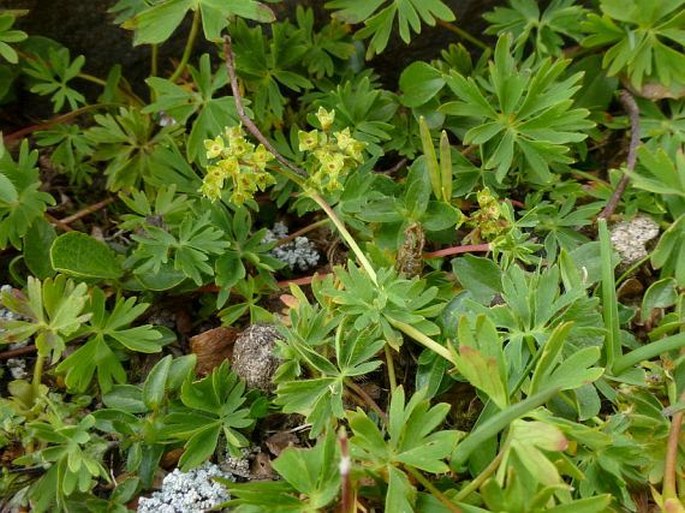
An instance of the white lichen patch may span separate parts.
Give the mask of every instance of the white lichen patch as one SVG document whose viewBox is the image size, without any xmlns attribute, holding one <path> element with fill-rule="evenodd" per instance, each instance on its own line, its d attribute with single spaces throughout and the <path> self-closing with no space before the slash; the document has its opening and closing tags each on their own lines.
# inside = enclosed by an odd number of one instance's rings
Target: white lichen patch
<svg viewBox="0 0 685 513">
<path fill-rule="evenodd" d="M 234 480 L 231 474 L 225 473 L 215 464 L 208 462 L 197 468 L 184 473 L 177 468 L 164 478 L 161 490 L 153 493 L 151 497 L 140 497 L 137 512 L 142 513 L 203 513 L 227 501 L 230 497 L 225 487 L 211 478 L 220 477 Z"/>
<path fill-rule="evenodd" d="M 314 244 L 307 237 L 296 237 L 295 239 L 282 245 L 276 247 L 271 251 L 271 255 L 286 264 L 292 270 L 306 271 L 314 267 L 318 264 L 320 256 Z M 283 238 L 288 235 L 288 230 L 285 224 L 281 222 L 276 222 L 271 230 L 268 230 L 264 238 L 264 242 L 272 242 Z"/>
<path fill-rule="evenodd" d="M 648 252 L 645 246 L 647 242 L 655 238 L 659 235 L 659 226 L 654 220 L 646 216 L 637 216 L 630 220 L 624 221 L 613 226 L 610 231 L 612 244 L 620 256 L 622 264 L 628 266 L 646 257 Z"/>
</svg>

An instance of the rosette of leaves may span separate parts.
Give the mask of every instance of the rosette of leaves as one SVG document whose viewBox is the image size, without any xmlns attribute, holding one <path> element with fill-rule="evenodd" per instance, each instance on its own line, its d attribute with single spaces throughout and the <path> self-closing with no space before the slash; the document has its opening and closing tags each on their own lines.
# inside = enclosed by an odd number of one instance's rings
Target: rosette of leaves
<svg viewBox="0 0 685 513">
<path fill-rule="evenodd" d="M 48 470 L 28 488 L 28 494 L 32 511 L 41 512 L 58 510 L 63 511 L 69 510 L 65 503 L 73 495 L 90 491 L 100 479 L 108 482 L 111 477 L 101 461 L 108 446 L 107 441 L 91 431 L 95 424 L 95 418 L 91 415 L 86 415 L 75 425 L 65 424 L 62 419 L 55 415 L 50 417 L 50 422 L 36 421 L 27 424 L 28 429 L 34 439 L 41 441 L 40 449 L 15 459 L 14 464 L 30 467 L 43 466 Z"/>
<path fill-rule="evenodd" d="M 560 56 L 565 43 L 564 37 L 576 42 L 583 37 L 577 21 L 582 18 L 586 11 L 581 5 L 574 5 L 576 0 L 552 0 L 542 13 L 539 4 L 536 0 L 509 0 L 510 7 L 495 7 L 493 11 L 484 14 L 483 17 L 491 24 L 484 33 L 500 35 L 506 32 L 512 33 L 514 40 L 513 50 L 519 60 L 524 54 L 524 50 L 529 49 L 542 57 L 547 56 Z"/>
<path fill-rule="evenodd" d="M 41 219 L 48 206 L 55 203 L 53 198 L 50 194 L 40 191 L 41 183 L 37 166 L 38 156 L 38 151 L 29 151 L 28 141 L 23 139 L 16 163 L 0 142 L 0 249 L 4 249 L 10 244 L 19 250 L 22 246 L 22 239 L 37 220 Z"/>
<path fill-rule="evenodd" d="M 176 139 L 184 129 L 177 124 L 159 128 L 150 115 L 145 115 L 138 109 L 121 107 L 116 114 L 100 114 L 93 116 L 96 124 L 85 132 L 86 140 L 96 148 L 92 155 L 93 162 L 106 162 L 104 173 L 107 177 L 107 188 L 112 191 L 134 188 L 151 178 L 155 167 L 163 167 L 167 164 L 163 157 L 167 148 L 176 145 Z"/>
<path fill-rule="evenodd" d="M 586 131 L 595 125 L 587 119 L 589 113 L 588 109 L 573 108 L 573 95 L 580 88 L 581 72 L 559 81 L 570 61 L 545 59 L 533 67 L 518 64 L 511 52 L 512 36 L 506 33 L 498 39 L 493 60 L 489 64 L 487 77 L 466 77 L 459 73 L 451 71 L 446 83 L 459 100 L 442 104 L 440 112 L 471 119 L 474 125 L 464 135 L 464 143 L 478 146 L 482 164 L 485 169 L 494 169 L 497 181 L 501 183 L 507 175 L 517 172 L 533 183 L 542 184 L 553 181 L 550 169 L 562 169 L 574 159 L 569 155 L 571 144 L 583 141 L 587 136 Z"/>
<path fill-rule="evenodd" d="M 323 291 L 341 314 L 359 331 L 372 327 L 374 335 L 383 337 L 391 347 L 398 350 L 403 341 L 402 334 L 392 326 L 399 323 L 411 326 L 427 336 L 437 335 L 440 331 L 437 325 L 427 319 L 438 314 L 444 305 L 433 302 L 438 293 L 437 287 L 427 287 L 425 281 L 415 278 L 411 280 L 399 277 L 394 269 L 380 269 L 377 273 L 377 285 L 373 283 L 361 269 L 349 261 L 346 271 L 341 267 L 335 267 L 334 272 L 343 287 L 325 286 Z"/>
<path fill-rule="evenodd" d="M 603 65 L 609 75 L 624 74 L 632 87 L 646 96 L 657 98 L 682 96 L 685 92 L 685 17 L 683 9 L 685 0 L 664 0 L 657 2 L 649 0 L 600 0 L 601 16 L 591 12 L 581 27 L 588 35 L 581 43 L 588 47 L 610 47 L 604 52 Z M 667 91 L 652 90 L 648 88 L 654 81 L 665 87 Z"/>
</svg>

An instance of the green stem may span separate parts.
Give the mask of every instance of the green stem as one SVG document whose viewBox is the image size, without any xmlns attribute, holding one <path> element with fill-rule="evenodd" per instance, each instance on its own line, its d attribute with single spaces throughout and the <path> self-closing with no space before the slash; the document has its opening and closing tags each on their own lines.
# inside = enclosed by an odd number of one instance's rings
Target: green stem
<svg viewBox="0 0 685 513">
<path fill-rule="evenodd" d="M 616 360 L 622 357 L 621 351 L 620 330 L 618 316 L 618 304 L 616 295 L 614 271 L 612 264 L 612 247 L 607 226 L 606 219 L 600 218 L 598 222 L 600 246 L 601 270 L 602 281 L 601 282 L 602 304 L 605 327 L 607 332 L 605 345 L 606 367 L 610 372 L 616 375 L 617 371 L 615 367 Z"/>
<path fill-rule="evenodd" d="M 466 486 L 455 495 L 454 500 L 460 502 L 464 500 L 479 488 L 485 481 L 488 478 L 497 470 L 503 456 L 503 452 L 500 452 L 485 469 Z"/>
<path fill-rule="evenodd" d="M 200 11 L 198 8 L 194 13 L 191 27 L 181 60 L 176 69 L 169 79 L 171 82 L 175 82 L 182 74 L 189 60 L 199 31 L 200 19 Z"/>
<path fill-rule="evenodd" d="M 394 360 L 392 354 L 392 349 L 386 344 L 384 348 L 386 360 L 386 364 L 388 375 L 388 380 L 389 380 L 391 395 L 397 387 L 396 372 L 395 374 Z"/>
<path fill-rule="evenodd" d="M 309 195 L 324 211 L 336 227 L 343 238 L 353 252 L 375 286 L 378 285 L 376 273 L 371 264 L 343 223 L 332 208 L 328 204 L 317 192 L 311 191 Z"/>
<path fill-rule="evenodd" d="M 42 377 L 44 366 L 45 357 L 39 354 L 38 354 L 35 361 L 32 383 L 33 395 L 33 399 L 34 403 L 39 396 L 41 391 L 40 389 L 42 382 Z"/>
<path fill-rule="evenodd" d="M 408 466 L 402 467 L 410 474 L 427 490 L 434 496 L 453 513 L 462 513 L 462 510 L 455 504 L 426 478 L 426 477 L 417 470 Z"/>
<path fill-rule="evenodd" d="M 454 33 L 461 38 L 484 50 L 490 50 L 490 46 L 483 42 L 460 27 L 452 23 L 440 20 L 437 21 L 439 25 Z"/>
<path fill-rule="evenodd" d="M 434 352 L 438 354 L 456 366 L 456 364 L 453 356 L 449 350 L 411 325 L 401 321 L 388 317 L 386 317 L 389 323 L 394 327 Z"/>
</svg>

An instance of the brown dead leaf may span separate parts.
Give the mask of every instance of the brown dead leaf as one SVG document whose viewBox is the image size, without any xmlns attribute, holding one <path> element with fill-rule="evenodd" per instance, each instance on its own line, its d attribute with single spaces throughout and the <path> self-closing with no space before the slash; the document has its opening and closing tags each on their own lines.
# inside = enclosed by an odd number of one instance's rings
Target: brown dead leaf
<svg viewBox="0 0 685 513">
<path fill-rule="evenodd" d="M 218 327 L 196 335 L 190 339 L 190 344 L 191 352 L 197 355 L 197 374 L 200 376 L 206 376 L 216 367 L 220 365 L 224 360 L 232 358 L 233 346 L 238 334 L 238 330 L 227 327 Z"/>
</svg>

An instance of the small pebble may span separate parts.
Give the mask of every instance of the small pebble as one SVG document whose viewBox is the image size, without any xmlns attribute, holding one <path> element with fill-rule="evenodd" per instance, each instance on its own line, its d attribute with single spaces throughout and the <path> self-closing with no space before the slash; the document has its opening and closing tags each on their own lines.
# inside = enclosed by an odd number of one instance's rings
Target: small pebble
<svg viewBox="0 0 685 513">
<path fill-rule="evenodd" d="M 659 235 L 659 226 L 654 220 L 646 216 L 640 215 L 630 220 L 619 223 L 615 225 L 611 228 L 611 240 L 616 250 L 619 254 L 623 265 L 629 266 L 647 256 L 648 254 L 645 244 Z"/>
</svg>

